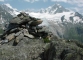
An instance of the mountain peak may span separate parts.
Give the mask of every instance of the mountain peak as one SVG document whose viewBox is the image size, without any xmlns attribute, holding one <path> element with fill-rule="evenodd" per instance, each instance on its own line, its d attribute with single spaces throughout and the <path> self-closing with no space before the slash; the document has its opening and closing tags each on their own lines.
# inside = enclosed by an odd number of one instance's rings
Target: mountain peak
<svg viewBox="0 0 83 60">
<path fill-rule="evenodd" d="M 54 5 L 50 6 L 49 7 L 45 9 L 41 9 L 40 12 L 41 13 L 48 13 L 53 14 L 65 12 L 66 12 L 70 11 L 64 8 L 64 7 L 59 4 L 55 3 Z"/>
<path fill-rule="evenodd" d="M 61 6 L 62 7 L 60 4 L 56 3 L 52 6 L 57 6 L 57 7 Z"/>
<path fill-rule="evenodd" d="M 10 8 L 13 9 L 11 5 L 7 3 L 8 4 L 3 4 Z"/>
</svg>

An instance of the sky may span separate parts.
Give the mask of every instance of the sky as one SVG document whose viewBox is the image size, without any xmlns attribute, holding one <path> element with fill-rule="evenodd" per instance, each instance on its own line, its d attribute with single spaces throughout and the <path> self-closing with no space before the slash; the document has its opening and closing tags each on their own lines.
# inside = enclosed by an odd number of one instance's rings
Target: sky
<svg viewBox="0 0 83 60">
<path fill-rule="evenodd" d="M 18 9 L 19 10 L 32 9 L 38 10 L 42 8 L 46 8 L 55 4 L 56 3 L 57 3 L 66 8 L 70 10 L 73 10 L 78 12 L 82 14 L 83 14 L 83 0 L 0 0 L 0 4 L 9 4 L 14 8 Z"/>
</svg>

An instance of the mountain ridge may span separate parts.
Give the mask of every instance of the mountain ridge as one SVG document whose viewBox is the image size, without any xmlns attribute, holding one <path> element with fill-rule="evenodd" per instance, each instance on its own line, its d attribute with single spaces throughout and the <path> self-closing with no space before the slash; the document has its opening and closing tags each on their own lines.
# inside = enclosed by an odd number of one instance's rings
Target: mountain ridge
<svg viewBox="0 0 83 60">
<path fill-rule="evenodd" d="M 42 16 L 42 18 L 45 18 L 45 19 L 50 20 L 51 19 L 54 20 L 54 21 L 57 20 L 57 19 L 53 19 L 53 18 L 57 18 L 58 17 L 58 20 L 62 20 L 62 23 L 63 21 L 66 21 L 66 22 L 72 22 L 72 23 L 74 22 L 74 23 L 77 23 L 78 22 L 79 23 L 79 22 L 82 22 L 83 19 L 83 16 L 77 12 L 74 12 L 74 11 L 70 11 L 66 9 L 64 7 L 59 4 L 55 4 L 45 9 L 41 9 L 41 10 L 39 10 L 38 12 L 35 12 L 30 10 L 23 10 L 24 12 L 28 13 L 34 17 L 40 18 Z M 12 15 L 15 16 L 21 12 L 11 6 L 11 5 L 7 4 L 2 5 L 3 8 L 6 10 Z M 47 15 L 47 16 L 43 16 L 43 14 Z M 51 18 L 49 18 L 49 15 Z M 40 17 L 38 17 L 38 16 L 40 16 Z M 79 21 L 78 21 L 79 18 Z M 60 21 L 57 21 L 60 22 Z M 35 14 L 35 16 L 34 15 Z M 60 17 L 59 16 L 60 15 Z M 69 16 L 69 15 L 71 15 Z M 59 18 L 61 18 L 59 19 Z M 63 19 L 63 18 L 65 18 Z M 38 15 L 39 14 L 39 15 Z M 37 15 L 37 16 L 36 16 Z M 68 16 L 67 16 L 68 15 Z"/>
<path fill-rule="evenodd" d="M 64 8 L 64 7 L 59 4 L 55 4 L 51 6 L 49 6 L 49 7 L 45 9 L 41 9 L 40 12 L 41 13 L 46 13 L 53 14 L 65 12 L 66 12 L 70 11 Z"/>
</svg>

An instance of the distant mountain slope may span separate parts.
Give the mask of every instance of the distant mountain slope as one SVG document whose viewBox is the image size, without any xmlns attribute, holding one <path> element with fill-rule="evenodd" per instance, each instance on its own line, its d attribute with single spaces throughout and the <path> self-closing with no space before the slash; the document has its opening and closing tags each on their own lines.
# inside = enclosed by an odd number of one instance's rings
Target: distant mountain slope
<svg viewBox="0 0 83 60">
<path fill-rule="evenodd" d="M 3 9 L 1 5 L 0 6 L 0 28 L 3 28 L 4 30 L 4 24 L 8 22 L 8 21 L 12 19 L 13 16 L 4 9 Z"/>
<path fill-rule="evenodd" d="M 5 20 L 10 20 L 12 18 L 12 14 L 11 16 L 7 11 L 2 8 L 2 6 L 0 6 L 0 18 L 1 18 Z"/>
<path fill-rule="evenodd" d="M 19 14 L 19 11 L 11 6 L 10 4 L 5 4 L 1 5 L 1 7 L 13 16 L 17 16 L 15 15 Z"/>
</svg>

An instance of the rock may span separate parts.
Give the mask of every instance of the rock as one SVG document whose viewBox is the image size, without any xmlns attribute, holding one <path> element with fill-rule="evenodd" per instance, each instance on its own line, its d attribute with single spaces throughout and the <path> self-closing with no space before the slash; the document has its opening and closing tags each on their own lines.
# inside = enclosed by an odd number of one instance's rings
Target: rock
<svg viewBox="0 0 83 60">
<path fill-rule="evenodd" d="M 22 40 L 21 39 L 17 46 L 11 46 L 11 43 L 10 45 L 6 44 L 1 45 L 0 48 L 0 59 L 5 60 L 83 60 L 83 48 L 81 47 L 83 45 L 79 44 L 82 45 L 80 46 L 78 46 L 76 42 L 72 41 L 74 42 L 69 42 L 65 40 L 61 39 L 56 39 L 56 37 L 52 37 L 51 42 L 47 43 L 44 43 L 43 39 L 37 39 L 33 38 L 35 39 L 30 39 L 27 37 L 23 37 Z M 21 38 L 21 35 L 18 36 Z"/>
<path fill-rule="evenodd" d="M 49 47 L 47 47 L 49 48 L 44 51 L 44 60 L 83 60 L 83 55 L 81 55 L 81 52 L 83 52 L 83 48 L 78 46 L 77 44 L 76 46 L 76 42 L 72 42 L 70 43 L 65 41 L 65 42 L 61 39 L 55 39 L 55 41 L 52 41 Z"/>
<path fill-rule="evenodd" d="M 43 25 L 41 29 L 38 29 L 38 32 L 43 32 L 50 33 L 50 29 L 49 31 L 48 27 L 44 26 Z"/>
<path fill-rule="evenodd" d="M 29 24 L 32 26 L 36 26 L 42 23 L 44 21 L 40 20 L 35 20 L 37 21 L 31 21 Z"/>
<path fill-rule="evenodd" d="M 16 24 L 13 24 L 11 22 L 8 26 L 6 31 L 8 31 L 12 29 L 16 28 L 20 25 Z"/>
<path fill-rule="evenodd" d="M 14 45 L 15 46 L 23 39 L 24 35 L 21 33 L 15 38 L 13 46 Z"/>
<path fill-rule="evenodd" d="M 12 34 L 10 34 L 5 38 L 9 41 L 10 41 L 15 38 L 15 33 L 10 33 Z"/>
<path fill-rule="evenodd" d="M 23 29 L 24 36 L 31 38 L 34 38 L 34 36 L 30 34 L 29 33 L 27 29 Z"/>
<path fill-rule="evenodd" d="M 27 40 L 23 40 L 19 43 L 18 44 L 17 46 L 13 46 L 5 44 L 1 46 L 0 47 L 0 59 L 3 60 L 42 60 L 43 58 L 42 54 L 44 51 L 43 47 L 45 46 L 45 43 L 42 42 L 42 40 L 34 39 L 35 40 L 29 39 L 30 41 L 29 40 L 27 44 Z"/>
<path fill-rule="evenodd" d="M 12 30 L 11 28 L 10 33 L 18 31 L 20 31 L 16 28 L 13 29 Z"/>
<path fill-rule="evenodd" d="M 18 32 L 15 34 L 15 37 L 19 36 L 22 32 L 22 30 Z"/>
<path fill-rule="evenodd" d="M 29 18 L 31 17 L 28 17 L 30 16 L 25 13 L 21 13 L 16 16 L 18 17 L 13 18 L 10 22 L 10 23 L 15 24 L 20 24 L 27 23 L 32 20 Z"/>
<path fill-rule="evenodd" d="M 10 23 L 15 24 L 19 24 L 24 20 L 22 20 L 18 17 L 13 18 L 10 22 Z"/>
<path fill-rule="evenodd" d="M 1 45 L 5 43 L 8 43 L 8 40 L 1 40 L 0 42 L 0 46 Z"/>
</svg>

